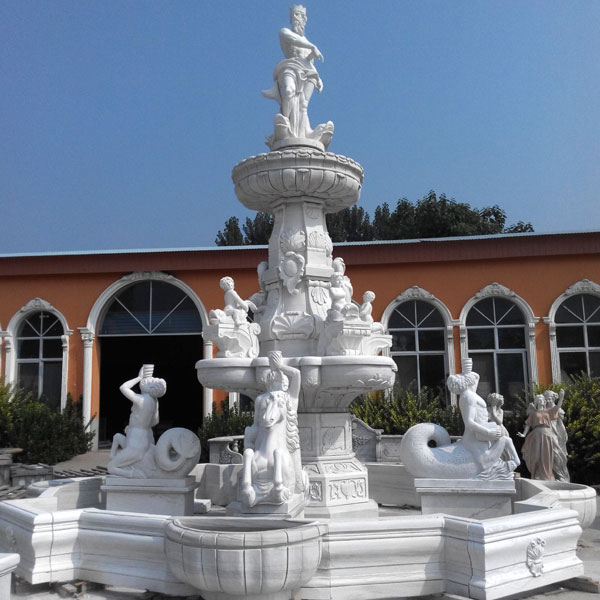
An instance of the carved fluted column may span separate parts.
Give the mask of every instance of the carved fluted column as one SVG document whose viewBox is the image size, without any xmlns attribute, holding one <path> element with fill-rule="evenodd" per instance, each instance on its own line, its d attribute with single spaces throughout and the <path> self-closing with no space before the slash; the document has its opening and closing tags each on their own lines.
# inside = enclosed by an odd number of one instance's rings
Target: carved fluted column
<svg viewBox="0 0 600 600">
<path fill-rule="evenodd" d="M 95 333 L 86 328 L 80 327 L 79 330 L 82 338 L 84 350 L 83 363 L 83 401 L 82 412 L 84 424 L 86 424 L 92 419 L 91 410 L 92 387 L 93 365 L 93 349 L 95 338 Z M 93 442 L 93 448 L 97 450 L 98 444 L 98 419 L 96 415 L 90 426 L 91 430 L 95 432 Z"/>
<path fill-rule="evenodd" d="M 203 386 L 203 419 L 211 415 L 213 406 L 213 390 L 207 386 Z M 213 356 L 213 342 L 205 341 L 203 346 L 204 356 L 205 359 L 211 359 Z"/>
</svg>

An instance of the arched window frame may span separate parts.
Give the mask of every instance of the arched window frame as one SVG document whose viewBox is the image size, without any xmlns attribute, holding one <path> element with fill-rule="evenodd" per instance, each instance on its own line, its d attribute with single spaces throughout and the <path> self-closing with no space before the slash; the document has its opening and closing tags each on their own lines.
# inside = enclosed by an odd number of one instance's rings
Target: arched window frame
<svg viewBox="0 0 600 600">
<path fill-rule="evenodd" d="M 396 297 L 385 309 L 381 318 L 381 323 L 387 333 L 389 321 L 394 312 L 397 307 L 405 302 L 412 300 L 420 300 L 429 303 L 439 311 L 442 316 L 445 327 L 445 354 L 446 366 L 448 374 L 455 374 L 455 356 L 454 349 L 453 328 L 460 323 L 453 319 L 450 311 L 446 305 L 434 295 L 426 290 L 418 286 L 412 286 Z M 456 405 L 456 396 L 453 394 L 450 395 L 452 405 Z M 391 356 L 390 348 L 386 348 L 381 354 Z"/>
<path fill-rule="evenodd" d="M 95 302 L 89 314 L 86 326 L 78 328 L 84 345 L 83 373 L 83 419 L 85 424 L 91 421 L 91 430 L 96 433 L 93 443 L 97 448 L 98 438 L 98 421 L 97 416 L 92 420 L 91 407 L 94 345 L 96 340 L 98 327 L 113 298 L 122 290 L 137 283 L 148 281 L 159 281 L 171 284 L 182 290 L 192 301 L 199 312 L 203 330 L 208 323 L 208 314 L 201 300 L 192 288 L 182 281 L 167 273 L 156 271 L 141 271 L 128 274 L 113 283 L 102 292 Z M 203 411 L 204 416 L 212 412 L 212 389 L 204 388 Z M 204 342 L 204 358 L 213 358 L 213 346 L 211 342 Z"/>
<path fill-rule="evenodd" d="M 515 292 L 497 282 L 493 282 L 483 288 L 471 298 L 467 302 L 464 306 L 459 317 L 460 329 L 460 334 L 461 356 L 466 359 L 469 355 L 467 328 L 466 322 L 467 316 L 472 307 L 482 299 L 492 297 L 502 297 L 514 302 L 521 311 L 524 317 L 526 329 L 526 338 L 525 342 L 526 346 L 527 363 L 529 374 L 529 385 L 538 382 L 537 352 L 536 351 L 535 328 L 541 318 L 535 316 L 533 311 L 529 304 Z"/>
<path fill-rule="evenodd" d="M 50 303 L 38 297 L 31 300 L 17 311 L 8 324 L 6 332 L 2 334 L 4 339 L 5 349 L 5 361 L 6 365 L 5 378 L 6 382 L 12 384 L 17 384 L 17 365 L 18 359 L 17 355 L 16 342 L 19 328 L 24 320 L 35 313 L 40 312 L 47 312 L 58 318 L 64 331 L 61 337 L 62 345 L 62 367 L 60 404 L 61 410 L 65 409 L 67 396 L 68 367 L 69 339 L 73 332 L 69 327 L 66 319 L 63 314 Z"/>
<path fill-rule="evenodd" d="M 600 285 L 588 279 L 584 279 L 575 283 L 565 290 L 553 303 L 550 309 L 548 316 L 542 320 L 548 325 L 549 329 L 551 360 L 552 375 L 553 383 L 561 383 L 561 376 L 560 359 L 556 333 L 556 314 L 559 308 L 565 300 L 575 295 L 582 294 L 589 294 L 600 298 Z"/>
</svg>

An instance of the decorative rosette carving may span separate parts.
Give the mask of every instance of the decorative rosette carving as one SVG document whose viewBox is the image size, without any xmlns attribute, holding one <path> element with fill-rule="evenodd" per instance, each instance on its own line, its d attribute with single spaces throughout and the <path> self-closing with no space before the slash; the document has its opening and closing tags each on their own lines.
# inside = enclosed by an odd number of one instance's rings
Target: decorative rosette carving
<svg viewBox="0 0 600 600">
<path fill-rule="evenodd" d="M 299 292 L 297 286 L 304 272 L 305 258 L 301 255 L 293 251 L 289 251 L 284 254 L 278 269 L 284 284 L 290 294 L 297 295 Z"/>
<path fill-rule="evenodd" d="M 314 331 L 314 318 L 307 313 L 295 311 L 289 311 L 274 318 L 272 326 L 272 332 L 276 339 L 308 339 Z"/>
<path fill-rule="evenodd" d="M 280 245 L 281 251 L 284 255 L 288 252 L 300 252 L 306 248 L 306 235 L 304 231 L 296 229 L 286 229 L 280 233 Z"/>
</svg>

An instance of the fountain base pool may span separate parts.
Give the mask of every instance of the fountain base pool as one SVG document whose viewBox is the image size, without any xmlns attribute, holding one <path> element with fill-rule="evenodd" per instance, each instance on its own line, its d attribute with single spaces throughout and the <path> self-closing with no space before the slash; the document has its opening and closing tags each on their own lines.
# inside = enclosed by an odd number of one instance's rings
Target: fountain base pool
<svg viewBox="0 0 600 600">
<path fill-rule="evenodd" d="M 423 515 L 416 509 L 411 511 L 381 506 L 378 519 L 319 520 L 310 531 L 321 540 L 322 554 L 314 573 L 302 583 L 298 597 L 306 599 L 358 599 L 395 598 L 449 592 L 480 600 L 493 600 L 583 575 L 583 566 L 576 553 L 582 523 L 594 518 L 595 498 L 593 489 L 574 484 L 560 484 L 560 494 L 540 481 L 516 480 L 517 496 L 512 515 L 482 520 L 441 514 Z M 239 549 L 240 534 L 262 528 L 263 519 L 232 519 L 223 517 L 223 508 L 202 516 L 183 518 L 106 510 L 101 503 L 95 508 L 84 508 L 80 496 L 90 498 L 92 486 L 100 492 L 102 477 L 80 481 L 43 483 L 39 497 L 0 502 L 0 551 L 17 553 L 22 557 L 15 573 L 32 583 L 68 581 L 78 579 L 161 592 L 174 596 L 205 595 L 206 590 L 198 589 L 173 563 L 175 553 L 197 561 L 195 571 L 208 568 L 203 559 L 199 531 L 211 530 L 214 538 L 219 531 Z M 271 521 L 266 531 L 286 531 L 300 520 Z M 201 486 L 203 470 L 211 465 L 200 465 L 195 474 Z M 238 593 L 219 598 L 242 598 Z M 181 543 L 179 550 L 174 550 L 177 536 Z M 238 524 L 231 529 L 226 523 Z M 578 505 L 578 509 L 563 508 Z"/>
</svg>

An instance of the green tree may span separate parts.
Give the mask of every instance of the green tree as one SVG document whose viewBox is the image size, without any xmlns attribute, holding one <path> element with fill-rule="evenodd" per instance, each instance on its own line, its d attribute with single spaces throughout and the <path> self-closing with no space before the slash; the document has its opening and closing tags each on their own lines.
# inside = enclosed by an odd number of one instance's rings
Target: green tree
<svg viewBox="0 0 600 600">
<path fill-rule="evenodd" d="M 534 230 L 532 224 L 521 221 L 518 221 L 517 223 L 505 228 L 504 233 L 516 233 L 533 232 Z"/>
<path fill-rule="evenodd" d="M 239 219 L 236 217 L 230 217 L 226 222 L 223 231 L 219 230 L 215 242 L 217 246 L 235 246 L 243 244 L 243 237 L 239 225 Z"/>
<path fill-rule="evenodd" d="M 326 222 L 330 237 L 335 242 L 413 239 L 528 232 L 534 232 L 532 224 L 522 221 L 506 227 L 506 212 L 497 205 L 477 209 L 448 197 L 444 194 L 437 195 L 434 191 L 430 192 L 415 204 L 405 198 L 399 199 L 393 212 L 387 202 L 376 207 L 372 223 L 368 213 L 361 207 L 354 206 L 326 216 Z M 219 231 L 217 238 L 217 245 L 266 244 L 272 229 L 273 217 L 259 212 L 253 220 L 247 218 L 243 227 L 244 236 L 239 229 L 239 222 L 234 216 L 226 222 L 224 232 Z"/>
<path fill-rule="evenodd" d="M 268 244 L 273 227 L 273 216 L 263 212 L 258 212 L 253 219 L 247 218 L 243 227 L 244 236 L 243 245 L 263 245 Z"/>
<path fill-rule="evenodd" d="M 370 222 L 370 216 L 363 208 L 356 205 L 339 212 L 326 215 L 326 221 L 329 234 L 333 242 L 360 241 L 368 241 L 373 239 L 373 228 Z"/>
</svg>

